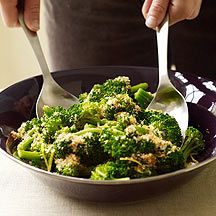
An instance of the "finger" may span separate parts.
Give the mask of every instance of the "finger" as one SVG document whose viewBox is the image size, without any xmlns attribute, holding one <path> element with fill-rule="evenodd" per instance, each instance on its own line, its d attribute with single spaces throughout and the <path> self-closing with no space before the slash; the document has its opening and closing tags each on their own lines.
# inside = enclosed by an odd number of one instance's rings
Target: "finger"
<svg viewBox="0 0 216 216">
<path fill-rule="evenodd" d="M 147 18 L 147 15 L 153 0 L 145 0 L 142 8 L 142 13 L 145 19 Z"/>
<path fill-rule="evenodd" d="M 6 26 L 7 25 L 9 27 L 15 27 L 19 26 L 18 18 L 17 5 L 17 0 L 9 0 L 11 1 L 5 0 L 0 0 L 0 5 L 1 13 L 3 20 Z"/>
<path fill-rule="evenodd" d="M 171 0 L 152 0 L 152 2 L 147 14 L 146 21 L 146 26 L 150 28 L 156 28 L 163 20 L 167 11 L 168 5 L 169 7 L 169 1 Z"/>
<path fill-rule="evenodd" d="M 25 7 L 24 16 L 25 22 L 28 28 L 32 30 L 32 31 L 36 31 L 39 30 L 39 20 L 40 4 L 40 0 L 25 0 Z"/>
</svg>

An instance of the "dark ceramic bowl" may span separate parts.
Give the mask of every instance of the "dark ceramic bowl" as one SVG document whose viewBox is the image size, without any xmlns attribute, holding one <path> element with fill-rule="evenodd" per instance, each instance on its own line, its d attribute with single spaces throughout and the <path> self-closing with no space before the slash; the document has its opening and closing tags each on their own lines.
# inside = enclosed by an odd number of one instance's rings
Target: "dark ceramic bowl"
<svg viewBox="0 0 216 216">
<path fill-rule="evenodd" d="M 22 122 L 27 120 L 35 116 L 35 103 L 41 88 L 42 82 L 42 77 L 38 76 L 22 81 L 11 86 L 0 93 L 0 152 L 14 161 L 27 168 L 39 177 L 43 181 L 55 190 L 75 198 L 92 201 L 120 202 L 140 200 L 150 196 L 170 190 L 175 187 L 185 183 L 193 177 L 203 168 L 215 159 L 216 147 L 216 118 L 214 114 L 216 111 L 216 82 L 209 80 L 190 74 L 182 74 L 178 72 L 170 72 L 170 77 L 173 83 L 178 89 L 184 95 L 188 102 L 190 119 L 189 124 L 199 128 L 204 133 L 204 137 L 206 141 L 206 148 L 204 153 L 199 156 L 200 163 L 192 167 L 167 174 L 140 179 L 136 179 L 125 181 L 97 181 L 73 177 L 63 176 L 38 169 L 18 160 L 10 155 L 6 150 L 6 142 L 7 136 L 11 130 L 16 129 L 20 126 Z M 93 84 L 102 82 L 109 78 L 112 78 L 121 75 L 129 76 L 133 84 L 145 81 L 150 84 L 150 89 L 153 93 L 156 89 L 158 80 L 157 69 L 153 68 L 139 67 L 94 67 L 92 68 L 76 69 L 69 71 L 65 71 L 53 73 L 54 78 L 66 89 L 76 95 L 79 95 L 81 92 L 90 90 Z"/>
</svg>

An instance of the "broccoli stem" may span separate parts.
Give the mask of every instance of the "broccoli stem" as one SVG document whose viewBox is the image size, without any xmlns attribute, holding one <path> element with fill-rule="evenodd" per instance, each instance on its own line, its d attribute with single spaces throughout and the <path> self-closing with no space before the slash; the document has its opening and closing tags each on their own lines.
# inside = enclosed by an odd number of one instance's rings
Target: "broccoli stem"
<svg viewBox="0 0 216 216">
<path fill-rule="evenodd" d="M 27 150 L 30 146 L 34 139 L 32 138 L 28 138 L 30 139 L 24 140 L 18 145 L 17 149 L 20 150 Z"/>
<path fill-rule="evenodd" d="M 18 155 L 18 151 L 16 151 L 18 150 L 14 151 L 13 156 L 18 159 L 20 159 Z"/>
<path fill-rule="evenodd" d="M 41 150 L 42 156 L 44 160 L 45 164 L 47 168 L 48 171 L 48 165 L 49 167 L 48 163 L 45 152 L 45 145 L 43 142 L 41 145 Z"/>
<path fill-rule="evenodd" d="M 89 132 L 95 133 L 93 132 L 100 133 L 101 131 L 102 130 L 98 127 L 96 128 L 87 128 L 82 130 L 75 133 L 73 134 L 79 136 Z"/>
<path fill-rule="evenodd" d="M 140 88 L 144 90 L 146 90 L 148 87 L 148 83 L 144 82 L 145 83 L 140 83 L 131 87 L 131 92 L 133 93 L 137 92 Z"/>
<path fill-rule="evenodd" d="M 190 156 L 199 154 L 199 153 L 203 151 L 205 146 L 205 142 L 204 142 L 202 133 L 197 129 L 190 126 L 189 126 L 187 130 L 186 131 L 185 136 L 185 140 L 182 146 L 181 145 L 181 150 L 183 154 L 185 161 L 187 161 Z"/>
<path fill-rule="evenodd" d="M 142 108 L 146 108 L 149 104 L 153 98 L 153 95 L 150 93 L 146 91 L 141 88 L 139 88 L 138 91 L 135 92 L 134 96 L 135 100 L 137 100 L 139 104 Z"/>
<path fill-rule="evenodd" d="M 56 152 L 52 151 L 51 150 L 51 154 L 49 158 L 48 163 L 47 171 L 49 171 L 50 173 L 51 170 L 54 158 L 54 153 Z"/>
<path fill-rule="evenodd" d="M 33 161 L 37 160 L 41 160 L 41 156 L 39 152 L 32 152 L 19 149 L 18 148 L 17 153 L 20 159 L 30 160 Z"/>
<path fill-rule="evenodd" d="M 191 139 L 190 139 L 186 141 L 181 148 L 182 153 L 183 151 L 183 156 L 185 160 L 186 162 L 188 158 L 198 146 L 199 145 L 192 145 L 195 144 L 191 142 Z"/>
</svg>

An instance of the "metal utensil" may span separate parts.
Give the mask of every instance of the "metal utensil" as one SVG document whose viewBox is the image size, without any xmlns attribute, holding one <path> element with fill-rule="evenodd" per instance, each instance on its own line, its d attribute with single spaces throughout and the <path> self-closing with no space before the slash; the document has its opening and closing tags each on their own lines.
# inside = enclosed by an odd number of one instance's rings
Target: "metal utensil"
<svg viewBox="0 0 216 216">
<path fill-rule="evenodd" d="M 148 109 L 151 109 L 160 110 L 166 113 L 167 113 L 175 118 L 179 124 L 183 137 L 188 126 L 188 108 L 185 100 L 181 93 L 173 86 L 168 76 L 167 61 L 168 36 L 169 24 L 169 15 L 167 14 L 163 22 L 157 30 L 156 32 L 157 36 L 158 53 L 159 71 L 159 84 L 156 92 L 152 101 L 148 107 Z"/>
<path fill-rule="evenodd" d="M 43 53 L 37 33 L 30 30 L 26 25 L 24 19 L 24 2 L 25 1 L 21 0 L 18 5 L 19 17 L 19 22 L 25 33 L 29 41 L 40 66 L 43 76 L 43 84 L 42 89 L 38 98 L 36 105 L 36 113 L 37 117 L 41 117 L 43 114 L 43 109 L 44 105 L 47 105 L 51 107 L 58 106 L 63 106 L 61 107 L 67 108 L 73 104 L 78 103 L 80 103 L 79 102 L 78 98 L 65 90 L 54 80 L 50 72 Z"/>
</svg>

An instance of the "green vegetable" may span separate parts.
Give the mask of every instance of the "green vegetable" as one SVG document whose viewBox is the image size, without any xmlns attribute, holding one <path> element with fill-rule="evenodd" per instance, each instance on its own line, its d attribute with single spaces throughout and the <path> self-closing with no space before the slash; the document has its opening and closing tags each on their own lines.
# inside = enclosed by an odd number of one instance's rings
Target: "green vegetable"
<svg viewBox="0 0 216 216">
<path fill-rule="evenodd" d="M 129 174 L 128 169 L 127 163 L 123 162 L 125 161 L 120 161 L 119 160 L 115 161 L 109 161 L 106 163 L 98 165 L 92 172 L 90 178 L 93 180 L 127 180 L 129 179 L 128 174 Z"/>
<path fill-rule="evenodd" d="M 138 102 L 141 107 L 145 109 L 149 105 L 153 98 L 153 96 L 150 92 L 146 91 L 141 88 L 140 87 L 136 93 L 135 91 L 134 97 L 137 102 Z"/>
<path fill-rule="evenodd" d="M 188 129 L 186 130 L 184 143 L 183 144 L 181 148 L 182 153 L 183 151 L 183 156 L 186 162 L 188 160 L 190 156 L 195 156 L 197 155 L 203 151 L 205 147 L 205 143 L 203 138 L 203 134 L 197 129 L 193 127 L 188 127 Z"/>
<path fill-rule="evenodd" d="M 181 130 L 176 120 L 176 119 L 165 113 L 159 111 L 153 110 L 145 110 L 139 115 L 140 120 L 143 120 L 145 125 L 148 125 L 152 127 L 155 134 L 160 137 L 166 140 L 171 141 L 174 145 L 181 146 L 183 139 L 181 134 Z"/>
<path fill-rule="evenodd" d="M 140 83 L 136 85 L 132 86 L 130 91 L 132 92 L 130 93 L 135 93 L 140 89 L 147 90 L 149 86 L 148 83 L 144 82 L 145 83 Z"/>
<path fill-rule="evenodd" d="M 79 97 L 80 104 L 75 104 L 67 109 L 60 107 L 44 107 L 44 115 L 39 119 L 34 118 L 28 121 L 23 123 L 17 131 L 13 131 L 13 136 L 19 143 L 13 155 L 17 158 L 31 165 L 51 172 L 55 172 L 59 174 L 76 177 L 89 178 L 93 180 L 125 180 L 137 178 L 144 178 L 174 171 L 187 167 L 192 162 L 198 162 L 196 156 L 202 152 L 205 146 L 202 133 L 198 129 L 191 127 L 188 128 L 184 142 L 182 142 L 181 131 L 177 122 L 173 117 L 159 111 L 145 109 L 149 104 L 153 97 L 152 93 L 148 92 L 148 83 L 143 83 L 131 86 L 129 78 L 122 76 L 110 79 L 101 84 L 94 85 L 89 93 L 88 92 L 82 93 Z"/>
</svg>

